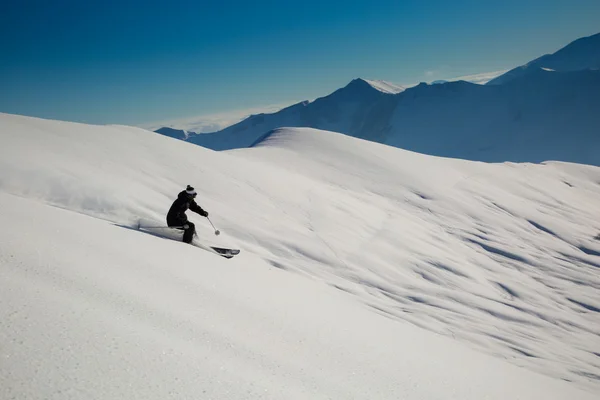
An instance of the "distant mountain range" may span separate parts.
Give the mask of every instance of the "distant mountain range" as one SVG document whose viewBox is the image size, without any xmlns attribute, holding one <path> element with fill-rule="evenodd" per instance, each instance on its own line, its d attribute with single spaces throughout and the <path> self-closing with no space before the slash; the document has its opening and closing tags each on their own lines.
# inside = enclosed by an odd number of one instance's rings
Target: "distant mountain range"
<svg viewBox="0 0 600 400">
<path fill-rule="evenodd" d="M 522 66 L 512 69 L 503 75 L 489 81 L 487 85 L 502 84 L 508 82 L 513 79 L 525 75 L 532 69 L 537 69 L 541 68 L 549 71 L 564 72 L 592 69 L 596 70 L 600 69 L 600 32 L 598 34 L 576 40 L 553 54 L 548 54 L 538 58 Z"/>
<path fill-rule="evenodd" d="M 490 162 L 538 162 L 554 160 L 600 165 L 600 34 L 580 39 L 553 54 L 541 57 L 521 67 L 513 69 L 484 85 L 473 84 L 464 81 L 425 83 L 406 89 L 385 82 L 355 79 L 345 87 L 312 102 L 304 101 L 283 109 L 275 113 L 254 115 L 219 132 L 200 134 L 169 128 L 158 129 L 159 133 L 216 150 L 223 150 L 250 147 L 271 131 L 283 127 L 308 127 L 338 132 L 364 139 L 431 155 Z"/>
</svg>

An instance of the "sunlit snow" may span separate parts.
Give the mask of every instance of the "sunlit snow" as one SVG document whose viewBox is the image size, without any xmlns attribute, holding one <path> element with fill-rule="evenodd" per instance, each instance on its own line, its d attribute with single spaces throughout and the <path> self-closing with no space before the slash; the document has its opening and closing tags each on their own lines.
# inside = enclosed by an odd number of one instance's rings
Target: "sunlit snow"
<svg viewBox="0 0 600 400">
<path fill-rule="evenodd" d="M 217 152 L 132 127 L 94 126 L 0 114 L 0 365 L 0 397 L 10 399 L 84 399 L 248 398 L 299 399 L 595 399 L 600 391 L 600 240 L 600 167 L 563 163 L 525 164 L 490 164 L 427 156 L 331 132 L 308 129 L 278 129 L 251 148 Z M 199 191 L 198 201 L 222 233 L 217 238 L 205 218 L 190 214 L 204 243 L 241 248 L 242 253 L 230 261 L 192 246 L 136 230 L 139 217 L 161 224 L 174 197 L 188 183 Z"/>
</svg>

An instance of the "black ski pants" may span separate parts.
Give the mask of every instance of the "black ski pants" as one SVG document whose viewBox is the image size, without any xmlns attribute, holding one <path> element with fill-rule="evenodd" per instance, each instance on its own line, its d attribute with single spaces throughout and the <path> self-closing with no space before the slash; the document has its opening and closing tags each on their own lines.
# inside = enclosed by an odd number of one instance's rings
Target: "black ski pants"
<svg viewBox="0 0 600 400">
<path fill-rule="evenodd" d="M 183 242 L 187 243 L 191 243 L 192 242 L 195 231 L 195 227 L 194 223 L 190 222 L 188 222 L 184 225 L 186 225 L 188 229 L 184 228 Z"/>
<path fill-rule="evenodd" d="M 195 224 L 191 222 L 187 221 L 175 220 L 169 220 L 168 218 L 167 222 L 168 226 L 172 227 L 176 227 L 183 230 L 184 232 L 183 238 L 183 242 L 188 243 L 192 242 L 195 231 Z"/>
</svg>

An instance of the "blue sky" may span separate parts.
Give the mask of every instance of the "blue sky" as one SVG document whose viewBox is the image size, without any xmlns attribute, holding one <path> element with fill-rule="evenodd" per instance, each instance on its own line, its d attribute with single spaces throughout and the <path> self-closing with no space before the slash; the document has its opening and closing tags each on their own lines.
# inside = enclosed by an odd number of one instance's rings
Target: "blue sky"
<svg viewBox="0 0 600 400">
<path fill-rule="evenodd" d="M 143 1 L 21 0 L 3 2 L 0 14 L 0 112 L 92 123 L 139 124 L 317 98 L 343 86 L 356 77 L 387 80 L 395 83 L 406 84 L 510 68 L 557 49 L 578 38 L 600 32 L 600 0 L 542 1 L 433 0 L 411 1 L 350 0 L 254 1 Z"/>
</svg>

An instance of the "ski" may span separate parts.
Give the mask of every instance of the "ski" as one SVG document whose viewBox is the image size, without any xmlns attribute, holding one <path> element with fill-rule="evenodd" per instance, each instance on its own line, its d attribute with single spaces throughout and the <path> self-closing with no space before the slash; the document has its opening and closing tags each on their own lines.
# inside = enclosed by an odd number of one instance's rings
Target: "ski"
<svg viewBox="0 0 600 400">
<path fill-rule="evenodd" d="M 240 249 L 234 249 L 210 246 L 202 244 L 195 240 L 191 244 L 196 247 L 200 248 L 204 250 L 209 251 L 225 258 L 229 259 L 240 253 Z"/>
<path fill-rule="evenodd" d="M 240 254 L 240 249 L 233 249 L 227 248 L 215 247 L 211 246 L 211 248 L 221 255 L 227 258 L 231 258 L 236 255 Z"/>
<path fill-rule="evenodd" d="M 177 241 L 181 241 L 183 230 L 179 227 L 171 227 L 160 225 L 156 225 L 152 223 L 144 223 L 140 221 L 137 226 L 138 230 L 144 231 L 163 238 Z M 228 259 L 232 258 L 240 253 L 240 249 L 235 249 L 213 246 L 201 243 L 200 239 L 196 233 L 194 239 L 191 244 L 194 246 L 213 253 Z"/>
</svg>

